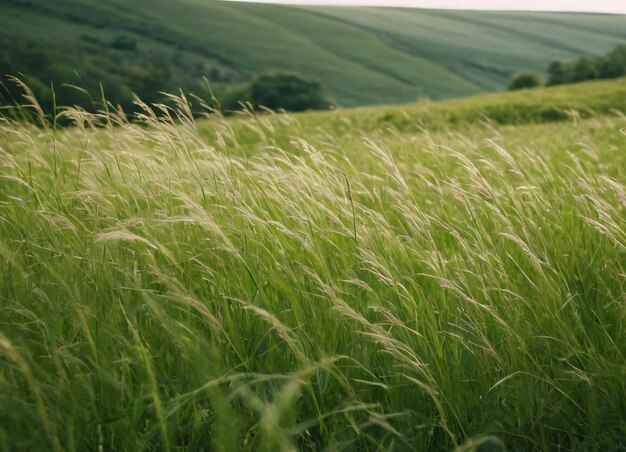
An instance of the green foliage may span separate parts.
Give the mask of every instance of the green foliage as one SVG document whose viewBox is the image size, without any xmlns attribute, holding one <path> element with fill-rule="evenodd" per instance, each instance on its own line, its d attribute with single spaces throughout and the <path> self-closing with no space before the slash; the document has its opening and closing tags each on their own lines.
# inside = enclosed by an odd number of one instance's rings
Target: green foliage
<svg viewBox="0 0 626 452">
<path fill-rule="evenodd" d="M 202 78 L 205 67 L 197 67 L 180 59 L 174 63 L 162 59 L 130 52 L 130 47 L 124 50 L 114 49 L 98 41 L 84 40 L 88 48 L 79 47 L 71 48 L 34 41 L 17 42 L 9 45 L 8 41 L 0 39 L 0 107 L 14 106 L 22 101 L 23 91 L 19 86 L 3 75 L 17 75 L 27 83 L 47 114 L 53 114 L 52 88 L 54 89 L 57 106 L 77 106 L 91 112 L 104 108 L 100 91 L 104 91 L 107 101 L 129 113 L 138 112 L 139 108 L 134 102 L 134 95 L 149 103 L 169 101 L 159 92 L 177 92 L 179 87 L 185 91 L 203 94 L 208 99 Z"/>
<path fill-rule="evenodd" d="M 607 79 L 620 77 L 626 75 L 626 45 L 618 45 L 614 50 L 602 56 L 591 59 L 582 57 L 572 62 L 555 61 L 551 63 L 548 69 L 548 85 L 557 85 L 567 83 L 573 83 L 596 79 Z"/>
<path fill-rule="evenodd" d="M 288 111 L 300 112 L 298 111 L 326 109 L 330 106 L 329 101 L 325 98 L 322 87 L 319 81 L 305 78 L 295 74 L 276 72 L 278 73 L 265 74 L 255 78 L 251 83 L 249 89 L 250 101 L 255 108 L 264 107 L 274 110 L 282 109 Z"/>
<path fill-rule="evenodd" d="M 117 50 L 126 51 L 137 51 L 137 41 L 135 38 L 123 35 L 119 35 L 115 36 L 111 43 L 111 47 Z"/>
<path fill-rule="evenodd" d="M 617 80 L 391 108 L 225 118 L 217 112 L 196 123 L 182 97 L 176 110 L 146 110 L 143 123 L 128 123 L 116 109 L 96 116 L 70 109 L 63 113 L 81 126 L 62 130 L 0 120 L 0 447 L 7 450 L 390 450 L 616 450 L 626 436 L 626 361 L 624 186 L 624 115 L 608 113 L 615 104 L 626 110 L 626 83 Z M 569 121 L 531 124 L 541 107 L 581 111 Z M 489 115 L 503 115 L 507 104 L 518 126 L 502 126 Z"/>
<path fill-rule="evenodd" d="M 626 45 L 622 45 L 616 47 L 613 51 L 604 56 L 599 58 L 595 63 L 598 73 L 598 77 L 606 79 L 620 77 L 626 74 Z"/>
<path fill-rule="evenodd" d="M 255 110 L 266 108 L 272 110 L 282 110 L 296 112 L 300 112 L 308 110 L 321 110 L 330 108 L 330 102 L 326 99 L 322 86 L 319 81 L 303 77 L 297 74 L 281 72 L 275 72 L 256 77 L 247 86 L 235 89 L 226 95 L 223 104 L 226 110 L 238 110 L 242 104 L 248 104 Z"/>
<path fill-rule="evenodd" d="M 572 77 L 570 73 L 570 68 L 566 62 L 560 61 L 554 61 L 549 65 L 548 70 L 548 78 L 547 85 L 557 85 L 564 84 Z"/>
<path fill-rule="evenodd" d="M 134 40 L 117 36 L 114 51 L 99 41 L 87 40 L 88 46 L 96 46 L 98 51 L 93 53 L 79 47 L 70 52 L 77 60 L 69 60 L 61 55 L 68 49 L 31 41 L 0 46 L 0 74 L 21 74 L 48 115 L 53 112 L 52 91 L 54 87 L 57 106 L 77 106 L 91 112 L 104 108 L 101 96 L 101 85 L 108 102 L 123 109 L 128 113 L 140 112 L 140 107 L 133 102 L 135 94 L 146 103 L 162 102 L 166 104 L 170 102 L 161 92 L 176 92 L 179 88 L 199 96 L 203 102 L 213 106 L 213 95 L 217 96 L 224 110 L 239 110 L 242 102 L 251 104 L 255 108 L 263 107 L 293 111 L 328 108 L 330 104 L 326 99 L 319 81 L 302 77 L 296 74 L 278 72 L 259 76 L 246 85 L 224 85 L 233 75 L 214 67 L 208 69 L 203 65 L 189 62 L 179 54 L 174 54 L 169 62 L 159 58 L 144 58 L 133 45 Z M 1 78 L 3 86 L 0 90 L 0 106 L 12 106 L 20 102 L 24 93 L 18 85 L 7 78 Z M 206 71 L 213 89 L 208 91 L 203 76 Z M 73 70 L 78 65 L 82 70 Z M 128 55 L 134 47 L 135 53 Z"/>
<path fill-rule="evenodd" d="M 526 71 L 517 74 L 512 77 L 509 86 L 509 90 L 514 90 L 534 88 L 541 86 L 543 83 L 543 81 L 539 75 L 533 72 Z"/>
<path fill-rule="evenodd" d="M 590 80 L 597 78 L 597 74 L 595 66 L 593 62 L 587 58 L 581 57 L 574 64 L 572 72 L 574 82 L 579 82 L 583 81 Z"/>
</svg>

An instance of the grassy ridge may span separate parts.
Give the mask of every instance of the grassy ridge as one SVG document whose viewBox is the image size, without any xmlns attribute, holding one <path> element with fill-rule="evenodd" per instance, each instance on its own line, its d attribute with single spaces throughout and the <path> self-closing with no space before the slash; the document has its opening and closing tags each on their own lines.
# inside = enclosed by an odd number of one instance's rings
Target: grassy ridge
<svg viewBox="0 0 626 452">
<path fill-rule="evenodd" d="M 5 450 L 157 449 L 276 450 L 319 449 L 470 450 L 481 445 L 496 449 L 614 449 L 624 447 L 626 406 L 624 171 L 624 117 L 604 111 L 557 122 L 510 126 L 467 118 L 445 126 L 445 111 L 484 110 L 487 105 L 517 103 L 519 94 L 383 111 L 416 122 L 427 113 L 438 119 L 431 128 L 363 121 L 376 110 L 326 114 L 252 116 L 227 120 L 214 115 L 196 124 L 182 98 L 175 118 L 146 108 L 144 124 L 130 123 L 110 112 L 97 116 L 67 109 L 78 127 L 60 131 L 7 122 L 0 123 L 0 446 Z M 577 106 L 594 105 L 611 83 L 546 90 L 552 98 L 573 98 Z M 623 92 L 623 82 L 613 82 L 615 92 Z"/>
<path fill-rule="evenodd" d="M 410 102 L 420 95 L 438 99 L 504 89 L 511 75 L 524 68 L 544 72 L 550 61 L 604 53 L 619 43 L 626 42 L 625 20 L 622 16 L 567 14 L 463 13 L 380 8 L 302 8 L 232 3 L 209 0 L 136 0 L 132 2 L 98 2 L 91 0 L 12 0 L 0 3 L 0 39 L 8 45 L 16 40 L 33 42 L 46 46 L 54 56 L 55 64 L 67 67 L 70 76 L 74 70 L 89 72 L 91 77 L 104 77 L 103 72 L 132 79 L 138 78 L 137 68 L 116 73 L 114 62 L 128 57 L 107 51 L 108 44 L 118 35 L 130 36 L 138 40 L 138 54 L 132 57 L 139 61 L 165 61 L 171 64 L 175 80 L 187 85 L 204 74 L 217 73 L 216 81 L 238 82 L 265 71 L 281 68 L 320 78 L 340 106 Z M 160 89 L 172 89 L 166 82 Z"/>
</svg>

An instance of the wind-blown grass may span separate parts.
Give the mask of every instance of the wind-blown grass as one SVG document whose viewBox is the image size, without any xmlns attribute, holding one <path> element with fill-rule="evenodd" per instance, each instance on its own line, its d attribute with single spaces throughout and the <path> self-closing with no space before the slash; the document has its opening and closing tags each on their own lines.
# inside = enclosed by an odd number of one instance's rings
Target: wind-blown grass
<svg viewBox="0 0 626 452">
<path fill-rule="evenodd" d="M 387 123 L 366 130 L 355 127 L 353 115 L 333 114 L 321 125 L 318 115 L 264 115 L 228 120 L 212 113 L 196 123 L 183 97 L 177 110 L 146 106 L 140 123 L 131 123 L 113 111 L 94 116 L 71 108 L 61 113 L 76 123 L 68 131 L 4 121 L 0 127 L 0 445 L 4 450 L 157 449 L 275 450 L 320 449 L 373 450 L 480 449 L 616 449 L 626 447 L 625 264 L 624 118 L 597 115 L 585 120 L 523 126 L 463 125 L 456 129 L 402 131 Z"/>
</svg>

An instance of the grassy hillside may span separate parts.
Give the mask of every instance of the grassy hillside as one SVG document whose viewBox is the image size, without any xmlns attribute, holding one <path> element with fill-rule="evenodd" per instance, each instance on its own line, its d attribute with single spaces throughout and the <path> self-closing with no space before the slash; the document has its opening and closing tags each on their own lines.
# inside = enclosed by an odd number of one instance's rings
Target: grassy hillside
<svg viewBox="0 0 626 452">
<path fill-rule="evenodd" d="M 129 92 L 171 90 L 178 84 L 193 86 L 205 74 L 216 82 L 236 83 L 249 79 L 252 75 L 274 69 L 288 69 L 321 79 L 336 102 L 343 106 L 410 102 L 421 96 L 439 99 L 504 89 L 511 74 L 523 69 L 544 71 L 550 61 L 604 53 L 619 43 L 626 42 L 626 17 L 605 15 L 454 12 L 380 8 L 355 8 L 287 7 L 221 2 L 210 0 L 145 0 L 100 2 L 93 0 L 8 0 L 0 3 L 0 40 L 6 48 L 19 50 L 16 55 L 27 53 L 20 46 L 43 46 L 43 53 L 50 56 L 49 65 L 62 66 L 72 83 L 77 83 L 74 70 L 82 74 L 82 82 L 98 93 L 98 87 L 88 80 L 106 79 L 110 98 L 129 96 Z M 111 42 L 119 35 L 137 40 L 137 50 L 129 53 L 112 49 Z M 161 72 L 150 78 L 165 62 L 170 73 Z"/>
<path fill-rule="evenodd" d="M 403 107 L 294 115 L 247 115 L 227 119 L 214 115 L 195 123 L 181 98 L 177 119 L 146 109 L 144 123 L 130 123 L 112 111 L 95 116 L 72 109 L 64 112 L 78 127 L 58 130 L 50 123 L 39 127 L 2 120 L 0 130 L 0 450 L 454 450 L 619 450 L 626 436 L 626 230 L 625 81 L 606 82 Z"/>
</svg>

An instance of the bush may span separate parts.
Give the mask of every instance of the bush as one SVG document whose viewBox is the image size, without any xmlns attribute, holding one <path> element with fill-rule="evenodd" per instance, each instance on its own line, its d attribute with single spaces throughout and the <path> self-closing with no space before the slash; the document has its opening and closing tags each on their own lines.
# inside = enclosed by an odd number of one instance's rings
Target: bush
<svg viewBox="0 0 626 452">
<path fill-rule="evenodd" d="M 538 74 L 531 72 L 522 72 L 513 76 L 509 84 L 509 90 L 516 90 L 534 88 L 543 85 L 543 82 L 541 78 Z"/>
<path fill-rule="evenodd" d="M 571 73 L 572 71 L 568 64 L 568 63 L 558 60 L 551 63 L 548 68 L 548 85 L 557 85 L 565 83 L 572 78 Z"/>
<path fill-rule="evenodd" d="M 597 73 L 595 65 L 592 61 L 587 58 L 581 57 L 575 63 L 573 67 L 573 81 L 575 82 L 589 80 L 597 78 Z"/>
<path fill-rule="evenodd" d="M 613 51 L 598 59 L 596 63 L 596 68 L 599 78 L 614 78 L 626 75 L 626 45 L 621 45 L 616 47 Z"/>
<path fill-rule="evenodd" d="M 248 90 L 248 99 L 255 109 L 265 107 L 274 110 L 282 109 L 288 111 L 292 111 L 296 112 L 301 111 L 326 109 L 330 107 L 330 103 L 325 97 L 322 86 L 319 81 L 302 77 L 296 74 L 286 73 L 273 73 L 259 76 L 252 81 Z"/>
</svg>

